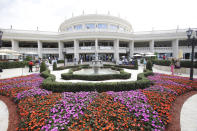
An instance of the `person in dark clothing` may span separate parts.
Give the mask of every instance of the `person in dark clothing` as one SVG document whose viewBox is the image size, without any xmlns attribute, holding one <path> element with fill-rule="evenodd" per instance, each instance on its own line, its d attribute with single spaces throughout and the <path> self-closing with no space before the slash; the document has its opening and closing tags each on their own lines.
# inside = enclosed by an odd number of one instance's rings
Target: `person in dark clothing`
<svg viewBox="0 0 197 131">
<path fill-rule="evenodd" d="M 29 63 L 29 72 L 34 72 L 32 71 L 33 63 L 31 60 Z"/>
</svg>

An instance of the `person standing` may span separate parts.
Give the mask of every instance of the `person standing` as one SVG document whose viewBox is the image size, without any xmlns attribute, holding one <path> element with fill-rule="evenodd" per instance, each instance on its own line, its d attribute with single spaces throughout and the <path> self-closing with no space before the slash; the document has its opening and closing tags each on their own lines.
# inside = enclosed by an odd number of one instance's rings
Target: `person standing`
<svg viewBox="0 0 197 131">
<path fill-rule="evenodd" d="M 144 59 L 144 71 L 146 68 L 146 63 L 147 65 L 146 59 Z"/>
<path fill-rule="evenodd" d="M 31 60 L 29 63 L 29 72 L 34 72 L 32 71 L 33 63 Z"/>
<path fill-rule="evenodd" d="M 174 67 L 175 63 L 174 65 L 174 59 L 172 59 L 171 64 L 171 72 L 173 76 L 174 74 Z"/>
<path fill-rule="evenodd" d="M 176 73 L 179 74 L 180 72 L 180 60 L 178 58 L 175 64 Z"/>
</svg>

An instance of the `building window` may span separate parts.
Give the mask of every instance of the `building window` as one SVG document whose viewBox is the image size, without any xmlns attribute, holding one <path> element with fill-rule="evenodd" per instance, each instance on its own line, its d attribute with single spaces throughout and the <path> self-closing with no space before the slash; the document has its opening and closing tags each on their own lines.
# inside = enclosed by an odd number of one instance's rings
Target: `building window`
<svg viewBox="0 0 197 131">
<path fill-rule="evenodd" d="M 72 27 L 68 27 L 67 30 L 67 31 L 71 31 L 72 29 Z"/>
<path fill-rule="evenodd" d="M 119 30 L 124 31 L 124 28 L 123 27 L 119 27 Z"/>
<path fill-rule="evenodd" d="M 98 24 L 98 28 L 101 29 L 107 29 L 107 24 Z"/>
<path fill-rule="evenodd" d="M 74 47 L 74 42 L 72 41 L 70 42 L 64 42 L 64 48 L 69 48 Z"/>
<path fill-rule="evenodd" d="M 149 42 L 134 42 L 134 47 L 138 47 L 136 48 L 141 47 L 149 47 Z"/>
<path fill-rule="evenodd" d="M 119 43 L 119 47 L 128 47 L 129 43 L 128 42 L 120 41 Z"/>
<path fill-rule="evenodd" d="M 85 27 L 86 25 L 86 29 L 95 29 L 95 24 L 86 24 Z"/>
<path fill-rule="evenodd" d="M 172 47 L 172 41 L 155 41 L 154 43 L 154 47 Z"/>
<path fill-rule="evenodd" d="M 110 29 L 117 30 L 118 28 L 118 26 L 116 25 L 110 25 Z"/>
<path fill-rule="evenodd" d="M 79 25 L 75 25 L 74 28 L 76 30 L 81 30 L 82 29 L 82 25 L 81 24 Z"/>
<path fill-rule="evenodd" d="M 186 40 L 179 40 L 179 46 L 188 46 L 188 41 Z"/>
</svg>

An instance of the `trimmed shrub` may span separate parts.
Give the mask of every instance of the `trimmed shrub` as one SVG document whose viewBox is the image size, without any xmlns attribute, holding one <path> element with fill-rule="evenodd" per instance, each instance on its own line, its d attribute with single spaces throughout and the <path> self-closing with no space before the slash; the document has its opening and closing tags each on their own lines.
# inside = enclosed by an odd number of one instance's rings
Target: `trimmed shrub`
<svg viewBox="0 0 197 131">
<path fill-rule="evenodd" d="M 25 67 L 25 64 L 26 66 L 28 62 L 23 62 L 25 61 L 21 62 L 16 62 L 12 61 L 14 62 L 0 62 L 0 68 L 5 69 L 17 68 L 21 68 Z"/>
<path fill-rule="evenodd" d="M 62 79 L 67 80 L 82 80 L 97 81 L 105 80 L 116 79 L 128 79 L 132 76 L 130 75 L 132 74 L 125 72 L 123 71 L 125 70 L 114 67 L 111 67 L 111 69 L 118 71 L 120 71 L 120 74 L 112 74 L 96 75 L 81 75 L 73 74 L 73 72 L 81 69 L 81 67 L 76 68 L 70 69 L 68 73 L 65 73 L 61 74 Z"/>
<path fill-rule="evenodd" d="M 45 62 L 41 62 L 40 69 L 40 73 L 41 73 L 46 70 L 47 70 L 47 68 Z"/>
<path fill-rule="evenodd" d="M 131 69 L 135 69 L 137 68 L 133 65 L 114 65 L 108 64 L 104 64 L 103 67 L 115 67 L 122 68 Z"/>
<path fill-rule="evenodd" d="M 153 60 L 153 64 L 165 66 L 170 66 L 171 62 L 170 60 Z M 180 61 L 180 66 L 186 68 L 190 68 L 191 66 L 191 61 Z M 195 61 L 194 64 L 194 68 L 197 68 L 197 61 Z"/>
<path fill-rule="evenodd" d="M 134 69 L 138 70 L 138 63 L 137 59 L 135 59 L 134 64 Z"/>
<path fill-rule="evenodd" d="M 153 64 L 165 66 L 170 66 L 171 62 L 170 60 L 153 60 L 153 62 L 152 60 Z"/>
<path fill-rule="evenodd" d="M 58 60 L 57 63 L 64 63 L 64 60 Z"/>
<path fill-rule="evenodd" d="M 152 67 L 153 65 L 151 61 L 149 59 L 146 65 L 146 69 L 149 70 L 153 71 L 152 70 Z"/>
<path fill-rule="evenodd" d="M 53 70 L 56 70 L 57 68 L 57 63 L 55 61 L 53 64 Z"/>
<path fill-rule="evenodd" d="M 147 72 L 139 74 L 138 75 L 138 79 L 137 81 L 119 82 L 107 82 L 93 83 L 75 83 L 67 82 L 69 83 L 61 82 L 55 82 L 55 80 L 54 75 L 50 75 L 48 78 L 43 81 L 42 86 L 45 89 L 50 90 L 48 91 L 59 92 L 71 92 L 88 91 L 96 91 L 100 92 L 113 91 L 126 91 L 139 89 L 143 89 L 148 87 L 152 84 L 151 81 L 146 78 L 148 75 L 152 75 L 154 73 L 150 71 L 147 71 Z"/>
</svg>

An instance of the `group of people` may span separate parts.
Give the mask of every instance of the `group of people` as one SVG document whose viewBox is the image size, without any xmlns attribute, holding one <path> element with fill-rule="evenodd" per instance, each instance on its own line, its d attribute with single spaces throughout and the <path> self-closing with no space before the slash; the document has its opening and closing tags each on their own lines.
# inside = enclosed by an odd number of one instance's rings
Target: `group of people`
<svg viewBox="0 0 197 131">
<path fill-rule="evenodd" d="M 38 72 L 40 68 L 41 60 L 42 59 L 39 59 L 35 61 L 35 64 L 34 63 L 31 59 L 31 62 L 30 60 L 28 64 L 29 66 L 29 72 L 33 72 L 33 66 L 35 65 L 36 69 L 36 72 Z"/>
<path fill-rule="evenodd" d="M 179 74 L 179 71 L 181 67 L 180 64 L 180 60 L 178 59 L 172 59 L 171 62 L 171 71 L 173 76 L 175 72 L 176 73 Z"/>
</svg>

